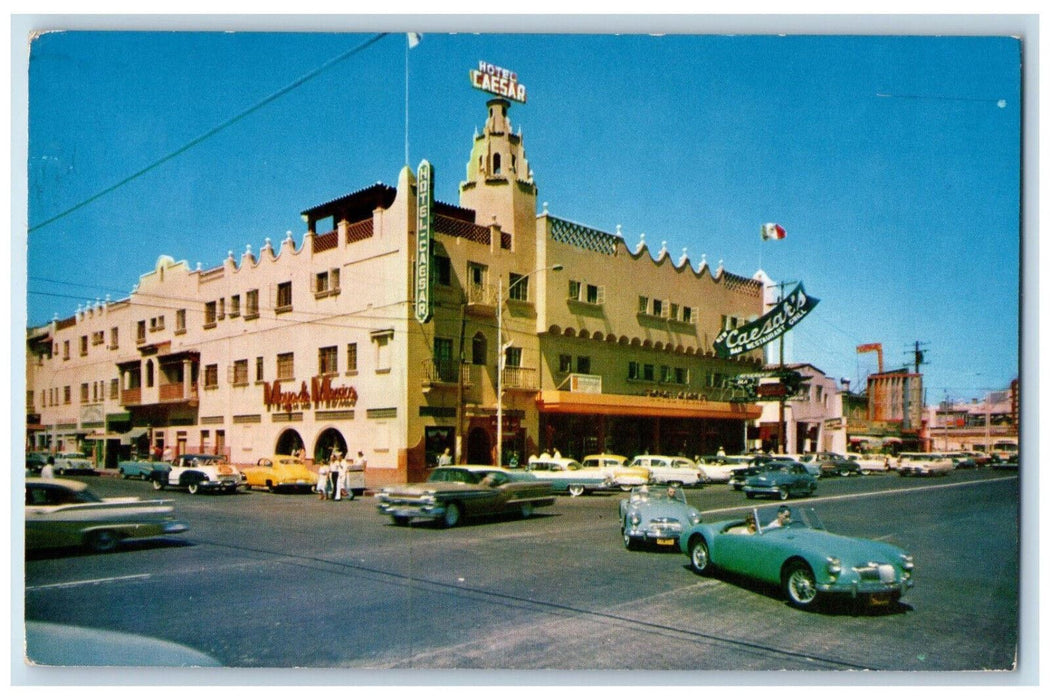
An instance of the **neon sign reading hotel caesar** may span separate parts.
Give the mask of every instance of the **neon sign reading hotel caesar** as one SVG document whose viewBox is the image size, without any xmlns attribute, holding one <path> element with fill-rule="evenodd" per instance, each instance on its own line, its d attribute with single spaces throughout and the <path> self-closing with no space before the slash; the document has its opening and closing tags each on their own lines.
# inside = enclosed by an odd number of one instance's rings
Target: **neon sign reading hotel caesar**
<svg viewBox="0 0 1050 700">
<path fill-rule="evenodd" d="M 477 70 L 470 70 L 470 79 L 473 87 L 494 94 L 523 103 L 526 102 L 526 87 L 519 83 L 516 73 L 484 61 L 479 61 Z"/>
<path fill-rule="evenodd" d="M 358 395 L 354 386 L 336 387 L 332 386 L 330 377 L 312 377 L 308 389 L 306 381 L 302 382 L 299 391 L 284 391 L 279 380 L 272 383 L 264 382 L 263 388 L 264 394 L 263 399 L 267 410 L 272 410 L 276 407 L 288 411 L 308 409 L 312 406 L 319 408 L 350 408 L 356 406 Z"/>
</svg>

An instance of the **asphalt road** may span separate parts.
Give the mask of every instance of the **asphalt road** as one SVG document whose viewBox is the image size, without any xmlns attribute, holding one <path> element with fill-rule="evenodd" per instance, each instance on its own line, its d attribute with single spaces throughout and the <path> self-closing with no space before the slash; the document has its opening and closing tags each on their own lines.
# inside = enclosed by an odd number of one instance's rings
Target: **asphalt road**
<svg viewBox="0 0 1050 700">
<path fill-rule="evenodd" d="M 264 668 L 560 670 L 599 671 L 607 683 L 625 682 L 615 671 L 929 671 L 1010 670 L 1018 645 L 1019 481 L 1016 473 L 980 470 L 934 479 L 905 479 L 892 475 L 823 479 L 812 503 L 832 532 L 892 542 L 913 552 L 917 583 L 898 607 L 859 610 L 843 603 L 807 613 L 788 607 L 777 590 L 725 577 L 701 578 L 688 569 L 685 555 L 672 551 L 626 551 L 620 539 L 616 512 L 622 493 L 564 497 L 527 520 L 512 518 L 467 522 L 448 530 L 425 524 L 397 528 L 376 512 L 373 498 L 324 503 L 311 495 L 275 494 L 197 495 L 165 490 L 191 531 L 167 540 L 130 544 L 107 556 L 64 551 L 31 556 L 26 562 L 25 615 L 30 620 L 134 633 L 187 645 L 230 667 Z M 709 521 L 727 518 L 756 503 L 722 485 L 688 490 L 688 498 Z M 156 496 L 147 483 L 86 476 L 100 495 Z M 121 659 L 85 659 L 85 664 L 122 664 Z"/>
</svg>

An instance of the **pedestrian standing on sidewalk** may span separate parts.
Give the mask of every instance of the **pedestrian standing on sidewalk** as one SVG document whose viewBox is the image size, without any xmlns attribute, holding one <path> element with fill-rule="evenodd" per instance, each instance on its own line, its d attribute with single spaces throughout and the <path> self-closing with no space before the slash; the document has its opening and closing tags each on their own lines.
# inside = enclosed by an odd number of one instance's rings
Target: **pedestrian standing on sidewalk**
<svg viewBox="0 0 1050 700">
<path fill-rule="evenodd" d="M 323 464 L 319 467 L 318 474 L 318 478 L 315 490 L 318 492 L 320 500 L 325 500 L 327 496 L 329 465 Z"/>
</svg>

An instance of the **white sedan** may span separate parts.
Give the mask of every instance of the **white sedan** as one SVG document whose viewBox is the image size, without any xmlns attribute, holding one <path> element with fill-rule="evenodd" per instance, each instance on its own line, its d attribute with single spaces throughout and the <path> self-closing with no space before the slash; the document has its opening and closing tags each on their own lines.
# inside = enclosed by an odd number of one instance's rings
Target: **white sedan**
<svg viewBox="0 0 1050 700">
<path fill-rule="evenodd" d="M 655 455 L 642 455 L 634 458 L 628 466 L 635 467 L 644 467 L 649 469 L 651 483 L 685 486 L 696 485 L 707 479 L 700 467 L 692 460 L 684 457 L 678 457 Z"/>
</svg>

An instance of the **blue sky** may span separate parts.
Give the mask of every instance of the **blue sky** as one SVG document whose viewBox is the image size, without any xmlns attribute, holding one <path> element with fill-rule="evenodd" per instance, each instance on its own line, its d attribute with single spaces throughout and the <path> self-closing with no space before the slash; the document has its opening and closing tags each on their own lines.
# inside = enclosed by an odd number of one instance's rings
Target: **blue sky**
<svg viewBox="0 0 1050 700">
<path fill-rule="evenodd" d="M 946 36 L 658 36 L 429 34 L 409 55 L 409 162 L 427 159 L 435 166 L 437 199 L 456 204 L 473 133 L 483 125 L 486 95 L 470 87 L 467 72 L 482 60 L 514 70 L 528 89 L 528 102 L 509 111 L 515 130 L 520 126 L 540 195 L 552 214 L 614 233 L 618 224 L 631 247 L 643 232 L 654 254 L 664 240 L 675 260 L 685 247 L 695 267 L 702 258 L 748 277 L 761 267 L 776 280 L 801 280 L 821 304 L 796 328 L 792 357 L 858 383 L 875 369 L 875 355 L 855 353 L 857 344 L 882 342 L 887 367 L 910 365 L 916 340 L 926 351 L 927 402 L 978 397 L 1018 376 L 1021 146 L 1021 44 L 1011 38 Z M 30 64 L 29 101 L 27 320 L 31 326 L 71 315 L 81 302 L 124 297 L 162 253 L 210 268 L 234 252 L 305 232 L 299 211 L 379 181 L 393 185 L 405 160 L 405 37 L 391 33 L 194 146 L 68 214 L 44 223 L 171 154 L 371 38 L 373 34 L 180 33 L 70 32 L 43 35 L 34 42 Z M 785 240 L 760 242 L 763 222 L 779 222 L 788 232 Z"/>
</svg>

